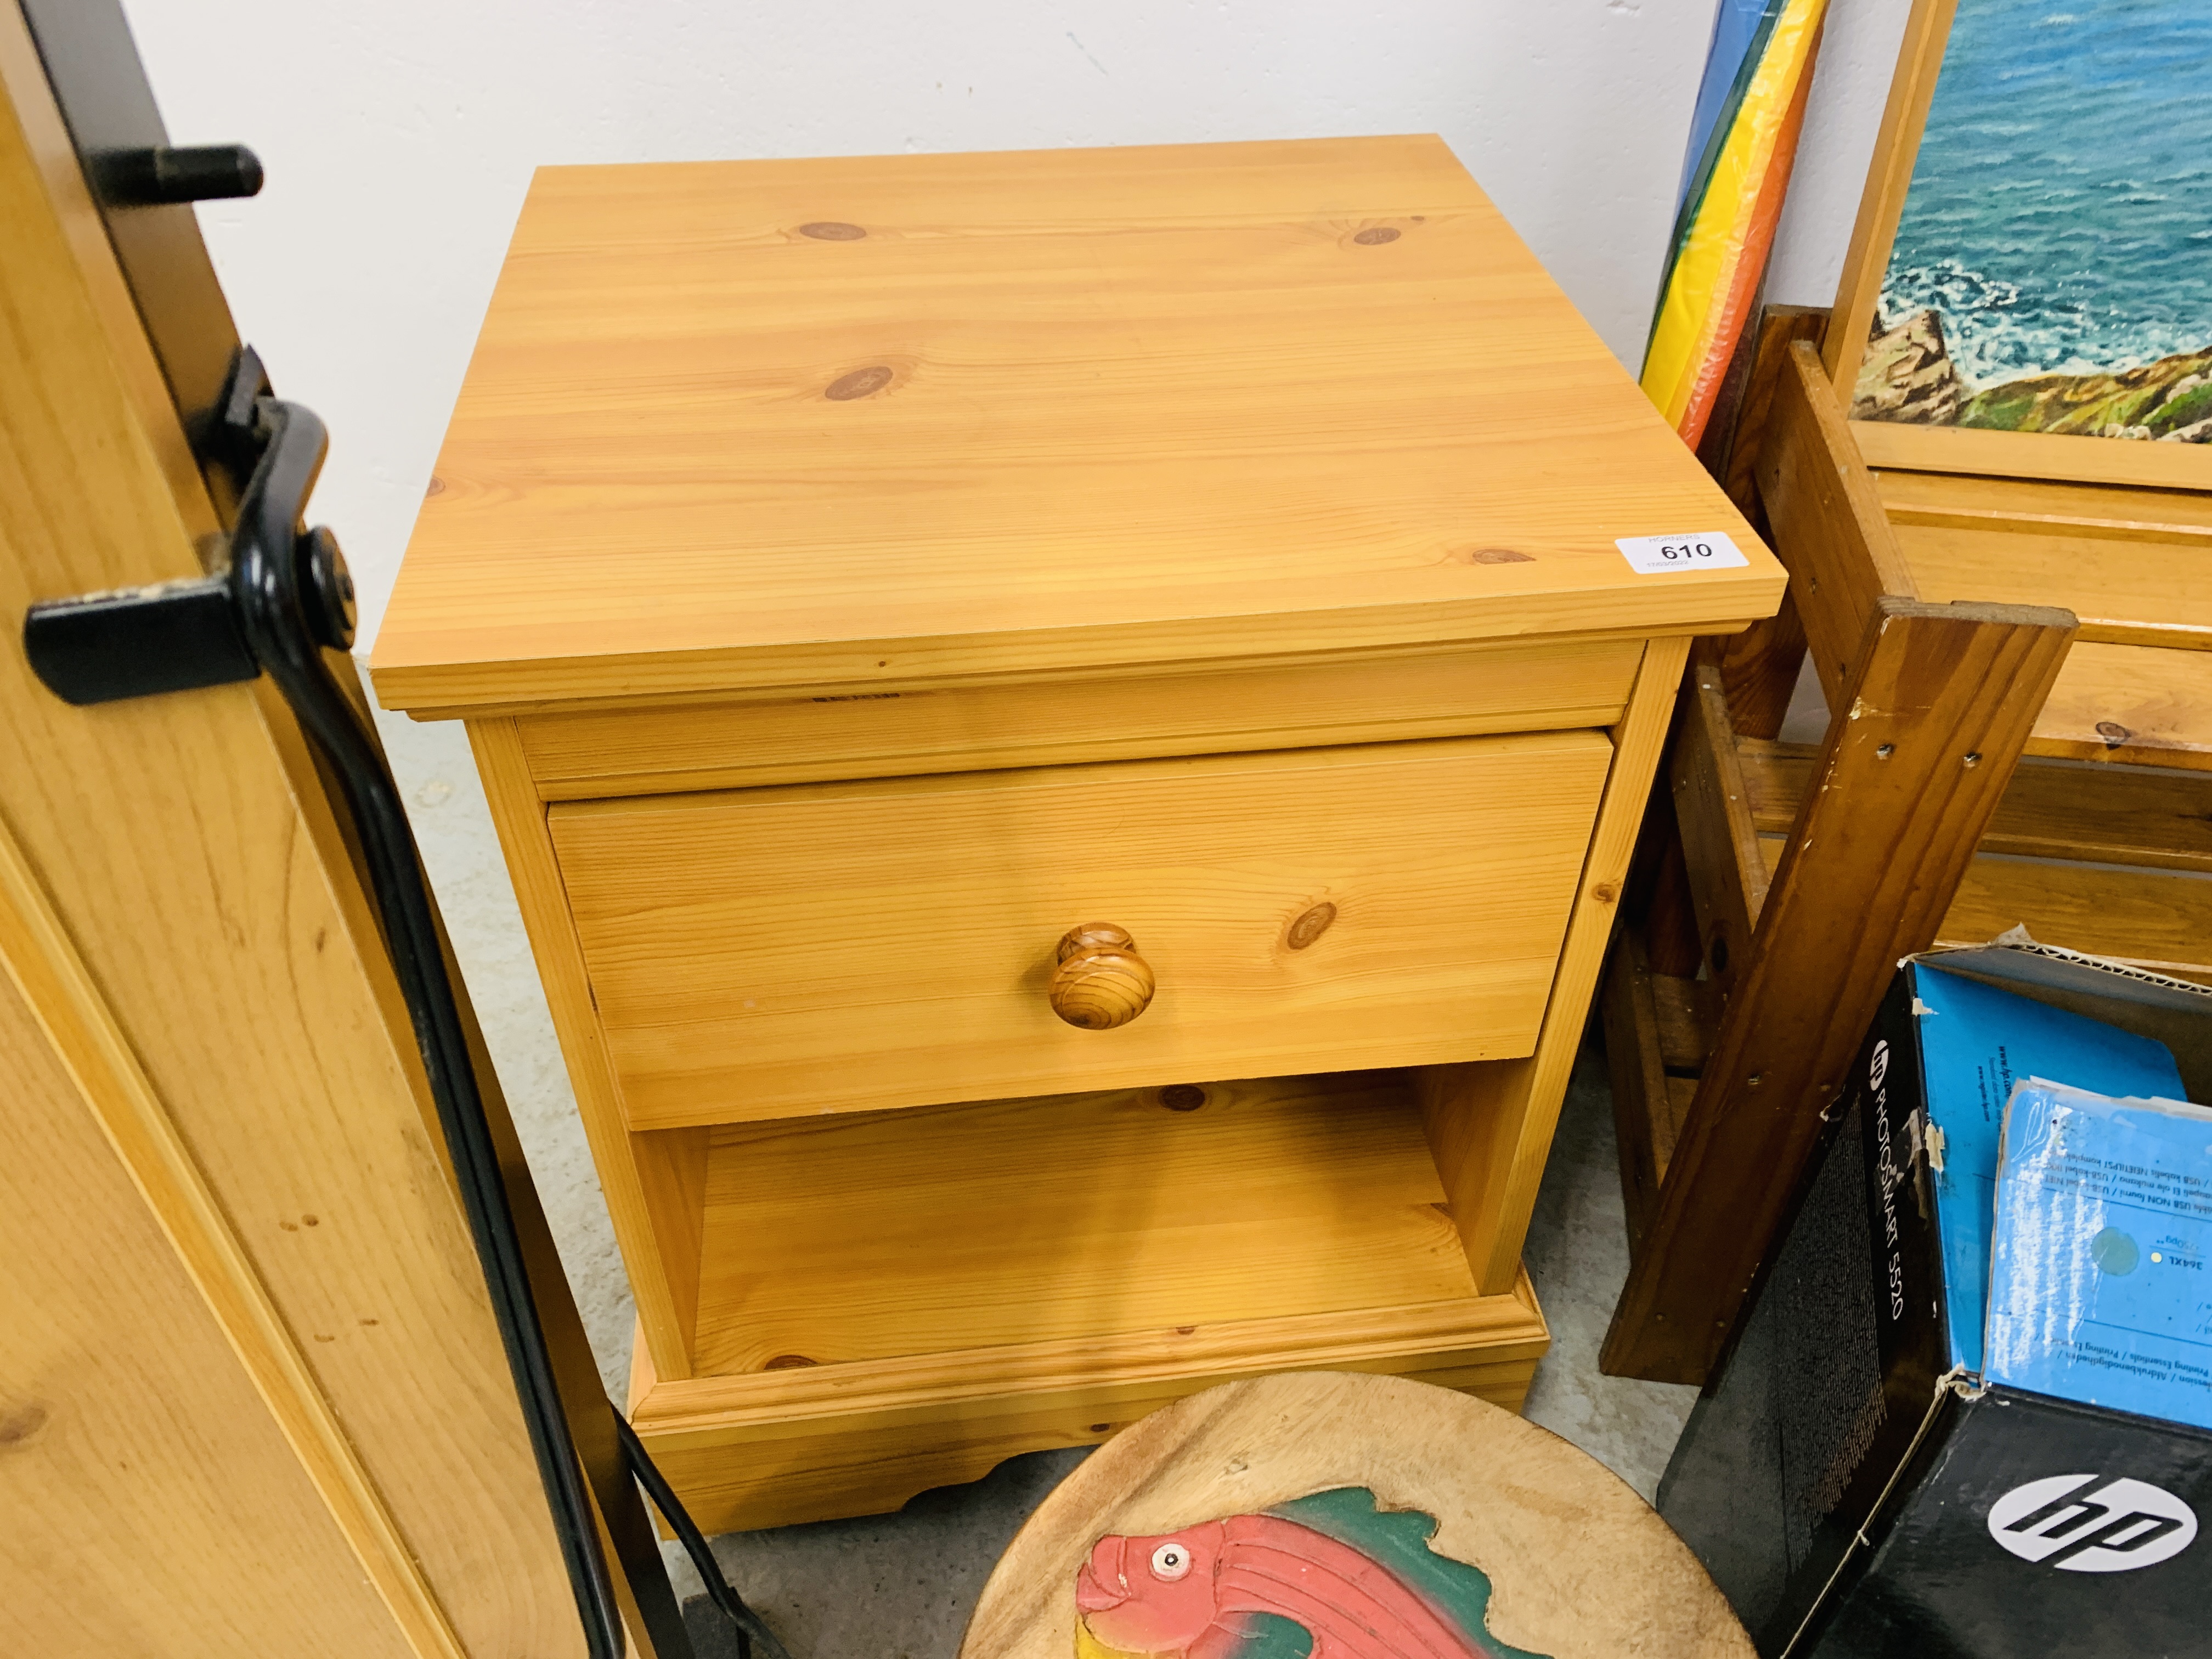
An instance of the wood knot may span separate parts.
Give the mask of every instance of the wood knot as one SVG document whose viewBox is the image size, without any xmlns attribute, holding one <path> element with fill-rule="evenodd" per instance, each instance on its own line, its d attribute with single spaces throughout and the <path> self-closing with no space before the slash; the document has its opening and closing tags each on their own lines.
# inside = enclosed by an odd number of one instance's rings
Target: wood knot
<svg viewBox="0 0 2212 1659">
<path fill-rule="evenodd" d="M 1293 920 L 1286 931 L 1285 942 L 1292 951 L 1303 951 L 1316 943 L 1329 928 L 1337 918 L 1338 909 L 1333 902 L 1324 902 L 1309 908 Z"/>
<path fill-rule="evenodd" d="M 1464 562 L 1473 565 L 1498 565 L 1534 562 L 1533 556 L 1512 549 L 1501 547 L 1483 547 L 1467 550 L 1457 556 Z"/>
<path fill-rule="evenodd" d="M 1378 226 L 1366 228 L 1356 233 L 1352 239 L 1356 245 L 1369 246 L 1385 245 L 1398 240 L 1402 234 L 1398 228 L 1386 226 Z"/>
<path fill-rule="evenodd" d="M 428 482 L 425 493 L 426 498 L 438 495 L 445 492 L 447 486 L 442 479 L 434 475 Z"/>
<path fill-rule="evenodd" d="M 1109 1422 L 1102 1422 L 1090 1425 L 1089 1432 L 1098 1435 L 1104 1435 L 1111 1432 L 1114 1425 Z"/>
<path fill-rule="evenodd" d="M 42 1406 L 32 1403 L 0 1414 L 0 1450 L 24 1444 L 37 1436 L 50 1421 L 50 1413 Z"/>
<path fill-rule="evenodd" d="M 850 371 L 830 382 L 824 391 L 825 398 L 836 401 L 847 401 L 866 398 L 885 388 L 894 378 L 894 370 L 889 365 L 872 365 Z"/>
<path fill-rule="evenodd" d="M 2106 720 L 2098 722 L 2094 729 L 2105 741 L 2107 748 L 2117 748 L 2127 743 L 2132 736 L 2130 729 L 2115 721 Z"/>
<path fill-rule="evenodd" d="M 843 222 L 823 221 L 807 222 L 798 227 L 800 234 L 814 240 L 838 242 L 854 241 L 866 238 L 867 231 L 860 226 Z"/>
<path fill-rule="evenodd" d="M 787 1353 L 774 1357 L 768 1360 L 763 1367 L 766 1371 L 815 1367 L 818 1362 L 809 1357 L 794 1353 Z"/>
<path fill-rule="evenodd" d="M 1170 1111 L 1188 1112 L 1199 1109 L 1206 1104 L 1208 1097 L 1204 1088 L 1188 1085 L 1176 1085 L 1161 1089 L 1158 1103 Z"/>
<path fill-rule="evenodd" d="M 1615 884 L 1608 882 L 1598 883 L 1592 890 L 1591 896 L 1595 902 L 1605 904 L 1612 904 L 1619 897 L 1619 890 Z"/>
</svg>

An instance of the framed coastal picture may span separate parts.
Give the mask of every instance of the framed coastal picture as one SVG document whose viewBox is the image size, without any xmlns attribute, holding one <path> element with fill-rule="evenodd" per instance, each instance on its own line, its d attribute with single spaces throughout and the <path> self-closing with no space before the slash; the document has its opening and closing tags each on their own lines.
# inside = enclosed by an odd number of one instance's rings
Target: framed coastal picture
<svg viewBox="0 0 2212 1659">
<path fill-rule="evenodd" d="M 2212 489 L 2212 0 L 1918 0 L 1839 299 L 1829 360 L 1870 464 Z"/>
</svg>

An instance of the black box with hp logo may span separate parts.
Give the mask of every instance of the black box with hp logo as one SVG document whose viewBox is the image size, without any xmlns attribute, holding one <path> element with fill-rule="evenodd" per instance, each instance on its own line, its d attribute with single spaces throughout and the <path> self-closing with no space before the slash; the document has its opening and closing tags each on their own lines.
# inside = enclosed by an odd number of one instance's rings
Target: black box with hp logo
<svg viewBox="0 0 2212 1659">
<path fill-rule="evenodd" d="M 2193 1100 L 2212 1100 L 2212 991 L 2033 947 L 1995 946 L 1919 957 L 1901 970 L 1863 1048 L 1787 1235 L 1696 1409 L 1659 1490 L 1659 1510 L 1699 1554 L 1770 1659 L 2014 1659 L 2048 1653 L 2082 1659 L 2173 1659 L 2212 1653 L 2212 1432 L 1980 1382 L 1976 1328 L 1984 1286 L 1949 1283 L 1931 1189 L 1945 1146 L 1928 1134 L 1923 1003 L 1914 990 L 1923 964 L 2165 1043 Z M 2014 1079 L 2002 1053 L 1990 1065 L 1996 1101 Z M 2212 1335 L 2212 1295 L 2201 1310 Z"/>
</svg>

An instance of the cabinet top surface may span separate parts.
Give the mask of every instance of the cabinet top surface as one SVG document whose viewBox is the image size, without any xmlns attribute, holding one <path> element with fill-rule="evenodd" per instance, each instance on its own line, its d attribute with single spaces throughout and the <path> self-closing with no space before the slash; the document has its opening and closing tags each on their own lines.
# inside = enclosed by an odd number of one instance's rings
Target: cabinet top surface
<svg viewBox="0 0 2212 1659">
<path fill-rule="evenodd" d="M 540 169 L 529 192 L 373 655 L 378 693 L 387 705 L 438 712 L 777 687 L 827 687 L 1561 632 L 1703 630 L 1771 612 L 1783 571 L 1439 139 L 1417 137 L 1111 149 Z M 1639 575 L 1615 538 L 1727 532 L 1750 558 L 1744 568 Z"/>
</svg>

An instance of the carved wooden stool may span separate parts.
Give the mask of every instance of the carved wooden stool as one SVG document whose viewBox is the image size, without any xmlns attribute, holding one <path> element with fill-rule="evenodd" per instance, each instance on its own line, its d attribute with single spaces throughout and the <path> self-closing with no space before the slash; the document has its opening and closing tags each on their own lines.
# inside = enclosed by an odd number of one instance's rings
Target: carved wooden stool
<svg viewBox="0 0 2212 1659">
<path fill-rule="evenodd" d="M 1182 1400 L 1131 1426 L 1080 1465 L 1026 1523 L 988 1579 L 961 1649 L 963 1659 L 1120 1659 L 1138 1654 L 1192 1659 L 1748 1659 L 1754 1649 L 1725 1601 L 1689 1550 L 1632 1491 L 1593 1459 L 1545 1431 L 1463 1394 L 1386 1376 L 1307 1372 L 1226 1385 Z"/>
</svg>

